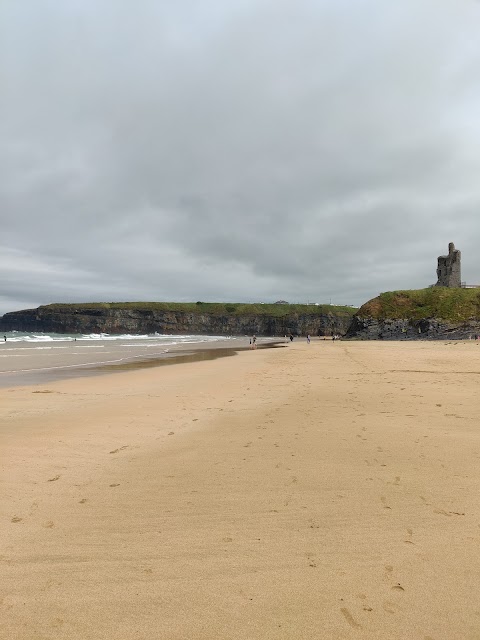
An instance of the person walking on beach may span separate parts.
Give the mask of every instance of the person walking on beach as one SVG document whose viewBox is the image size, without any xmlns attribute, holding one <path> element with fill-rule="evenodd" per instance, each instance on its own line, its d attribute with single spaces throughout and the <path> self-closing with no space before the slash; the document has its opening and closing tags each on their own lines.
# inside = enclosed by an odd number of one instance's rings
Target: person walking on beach
<svg viewBox="0 0 480 640">
<path fill-rule="evenodd" d="M 311 339 L 309 334 L 307 334 L 307 343 L 310 344 Z"/>
<path fill-rule="evenodd" d="M 256 335 L 253 335 L 252 340 L 252 348 L 255 349 L 257 348 L 256 339 Z"/>
</svg>

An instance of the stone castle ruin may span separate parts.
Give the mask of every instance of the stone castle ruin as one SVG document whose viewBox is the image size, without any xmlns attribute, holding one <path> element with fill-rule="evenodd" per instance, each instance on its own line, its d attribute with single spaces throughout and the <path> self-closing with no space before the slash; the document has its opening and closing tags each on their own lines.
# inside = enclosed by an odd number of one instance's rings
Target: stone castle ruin
<svg viewBox="0 0 480 640">
<path fill-rule="evenodd" d="M 437 276 L 438 280 L 435 286 L 455 288 L 459 288 L 462 286 L 461 277 L 461 252 L 455 249 L 454 243 L 450 242 L 448 246 L 449 251 L 448 255 L 439 256 L 438 259 Z"/>
</svg>

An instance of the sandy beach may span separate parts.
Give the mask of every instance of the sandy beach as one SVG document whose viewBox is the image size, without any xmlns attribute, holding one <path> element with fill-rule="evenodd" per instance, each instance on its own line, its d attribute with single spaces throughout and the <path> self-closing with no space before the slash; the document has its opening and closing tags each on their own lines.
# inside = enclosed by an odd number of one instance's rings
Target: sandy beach
<svg viewBox="0 0 480 640">
<path fill-rule="evenodd" d="M 282 348 L 248 350 L 231 357 L 0 389 L 1 486 L 0 555 L 1 640 L 154 640 L 339 639 L 478 640 L 480 636 L 480 443 L 478 385 L 480 378 L 480 345 L 475 342 L 313 342 L 297 341 Z"/>
</svg>

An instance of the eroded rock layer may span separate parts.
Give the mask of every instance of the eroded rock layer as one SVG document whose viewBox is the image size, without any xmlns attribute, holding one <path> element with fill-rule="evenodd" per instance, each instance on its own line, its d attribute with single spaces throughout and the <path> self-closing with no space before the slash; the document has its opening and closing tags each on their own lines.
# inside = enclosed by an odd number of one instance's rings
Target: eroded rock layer
<svg viewBox="0 0 480 640">
<path fill-rule="evenodd" d="M 216 305 L 214 312 L 202 310 L 182 310 L 180 305 L 175 309 L 167 310 L 150 305 L 101 305 L 94 304 L 90 305 L 49 305 L 5 314 L 0 320 L 0 331 L 46 332 L 81 334 L 97 333 L 120 334 L 150 334 L 154 333 L 171 334 L 238 335 L 254 334 L 268 336 L 281 336 L 291 333 L 298 335 L 332 335 L 332 333 L 345 334 L 350 324 L 354 310 L 349 311 L 344 308 L 327 307 L 328 311 L 311 306 L 299 311 L 297 304 L 290 312 L 271 314 L 267 311 L 260 313 L 248 313 L 248 305 L 242 305 L 241 313 L 232 305 Z"/>
</svg>

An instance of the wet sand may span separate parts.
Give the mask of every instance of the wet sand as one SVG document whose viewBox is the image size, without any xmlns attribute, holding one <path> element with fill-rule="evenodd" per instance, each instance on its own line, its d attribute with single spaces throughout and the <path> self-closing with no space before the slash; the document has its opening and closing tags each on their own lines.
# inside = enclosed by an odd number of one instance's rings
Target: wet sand
<svg viewBox="0 0 480 640">
<path fill-rule="evenodd" d="M 480 442 L 478 388 L 480 377 L 480 347 L 476 342 L 395 343 L 295 342 L 286 348 L 240 352 L 237 356 L 0 390 L 0 432 L 2 453 L 0 582 L 1 638 L 150 639 L 410 639 L 428 640 L 479 639 L 480 633 L 478 594 L 480 579 Z"/>
<path fill-rule="evenodd" d="M 203 342 L 154 345 L 148 342 L 136 341 L 127 339 L 117 342 L 88 341 L 35 344 L 25 343 L 0 343 L 0 388 L 50 383 L 54 381 L 143 368 L 162 366 L 179 362 L 192 362 L 234 355 L 237 351 L 249 348 L 249 337 L 233 337 L 228 339 L 211 340 Z M 258 348 L 267 348 L 280 344 L 279 338 L 260 338 L 258 344 Z"/>
</svg>

